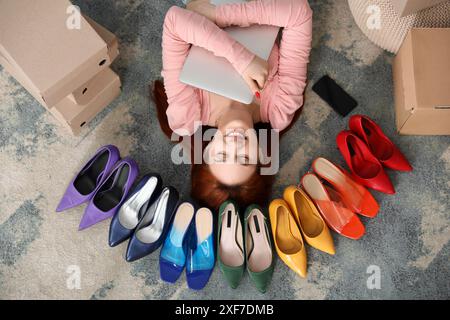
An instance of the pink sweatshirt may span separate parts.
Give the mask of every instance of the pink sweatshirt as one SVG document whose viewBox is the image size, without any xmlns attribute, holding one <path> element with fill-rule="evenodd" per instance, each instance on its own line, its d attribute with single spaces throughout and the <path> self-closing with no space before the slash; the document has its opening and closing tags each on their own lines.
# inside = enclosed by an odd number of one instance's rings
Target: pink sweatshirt
<svg viewBox="0 0 450 320">
<path fill-rule="evenodd" d="M 303 104 L 303 93 L 306 85 L 308 64 L 312 38 L 312 12 L 306 0 L 256 0 L 251 2 L 221 5 L 216 8 L 216 24 L 196 13 L 175 6 L 170 8 L 165 17 L 162 42 L 163 56 L 163 68 L 162 73 L 169 106 L 167 110 L 168 121 L 172 130 L 181 135 L 192 134 L 198 129 L 198 123 L 204 124 L 208 123 L 211 107 L 208 92 L 179 82 L 179 76 L 191 44 L 207 49 L 217 56 L 225 57 L 241 75 L 254 58 L 254 54 L 232 38 L 221 28 L 233 25 L 245 27 L 254 24 L 262 24 L 283 27 L 282 38 L 279 47 L 275 45 L 268 60 L 269 66 L 269 76 L 261 95 L 260 113 L 262 122 L 269 122 L 274 129 L 282 130 L 290 124 L 295 113 Z"/>
</svg>

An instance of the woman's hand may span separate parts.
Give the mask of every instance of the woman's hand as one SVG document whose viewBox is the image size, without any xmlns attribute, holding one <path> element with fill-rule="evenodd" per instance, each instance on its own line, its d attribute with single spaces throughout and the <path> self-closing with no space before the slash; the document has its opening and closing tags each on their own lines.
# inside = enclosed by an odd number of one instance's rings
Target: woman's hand
<svg viewBox="0 0 450 320">
<path fill-rule="evenodd" d="M 242 76 L 258 99 L 260 98 L 260 92 L 263 88 L 267 79 L 268 75 L 268 62 L 264 60 L 257 56 L 255 57 L 243 73 Z"/>
<path fill-rule="evenodd" d="M 211 4 L 209 0 L 192 0 L 187 4 L 186 9 L 187 9 L 202 15 L 213 22 L 216 23 L 215 14 L 216 10 L 216 6 L 212 4 Z"/>
</svg>

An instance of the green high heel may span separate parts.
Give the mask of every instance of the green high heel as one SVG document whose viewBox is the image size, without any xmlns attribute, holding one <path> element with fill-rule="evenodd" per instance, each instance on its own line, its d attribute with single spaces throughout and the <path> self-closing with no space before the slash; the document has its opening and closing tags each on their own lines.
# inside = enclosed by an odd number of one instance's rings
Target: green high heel
<svg viewBox="0 0 450 320">
<path fill-rule="evenodd" d="M 268 286 L 272 278 L 275 264 L 275 259 L 272 236 L 268 225 L 269 219 L 266 211 L 263 211 L 258 205 L 252 205 L 247 208 L 245 214 L 244 227 L 246 255 L 246 262 L 247 270 L 252 281 L 255 286 L 261 293 L 265 293 Z"/>
<path fill-rule="evenodd" d="M 239 214 L 237 205 L 231 201 L 225 201 L 220 207 L 219 211 L 218 232 L 217 243 L 218 247 L 217 252 L 218 265 L 232 289 L 236 289 L 244 273 L 245 265 L 245 252 L 244 248 L 242 223 Z"/>
</svg>

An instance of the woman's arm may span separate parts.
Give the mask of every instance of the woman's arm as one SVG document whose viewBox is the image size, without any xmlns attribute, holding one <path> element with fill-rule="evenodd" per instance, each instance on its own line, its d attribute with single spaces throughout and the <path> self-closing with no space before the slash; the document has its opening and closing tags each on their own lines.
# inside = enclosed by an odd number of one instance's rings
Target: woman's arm
<svg viewBox="0 0 450 320">
<path fill-rule="evenodd" d="M 280 46 L 278 73 L 273 82 L 277 87 L 273 90 L 268 90 L 274 97 L 264 97 L 264 90 L 262 99 L 261 116 L 263 121 L 270 122 L 273 128 L 282 130 L 290 124 L 295 113 L 303 104 L 303 93 L 306 85 L 308 64 L 312 38 L 312 12 L 306 0 L 257 0 L 244 3 L 219 5 L 216 9 L 215 21 L 221 28 L 232 25 L 245 26 L 256 24 L 272 25 L 284 28 Z M 267 105 L 269 100 L 271 104 Z"/>
<path fill-rule="evenodd" d="M 170 8 L 166 15 L 164 23 L 162 44 L 163 66 L 162 74 L 169 105 L 167 110 L 168 122 L 174 132 L 180 135 L 191 135 L 196 131 L 201 120 L 201 91 L 179 81 L 179 76 L 182 69 L 191 44 L 205 48 L 218 56 L 225 57 L 235 67 L 238 72 L 242 73 L 254 58 L 254 54 L 249 51 L 211 21 L 196 13 L 175 6 Z"/>
</svg>

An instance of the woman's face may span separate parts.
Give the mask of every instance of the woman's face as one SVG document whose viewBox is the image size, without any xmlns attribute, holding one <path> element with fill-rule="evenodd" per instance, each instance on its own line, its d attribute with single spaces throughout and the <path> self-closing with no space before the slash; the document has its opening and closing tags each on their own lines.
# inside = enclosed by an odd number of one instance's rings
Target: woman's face
<svg viewBox="0 0 450 320">
<path fill-rule="evenodd" d="M 229 186 L 240 185 L 250 178 L 257 168 L 258 156 L 258 144 L 256 132 L 253 128 L 253 123 L 248 121 L 245 117 L 236 119 L 235 115 L 232 119 L 222 119 L 224 124 L 219 127 L 213 139 L 208 145 L 207 150 L 208 163 L 212 174 L 222 183 Z"/>
</svg>

